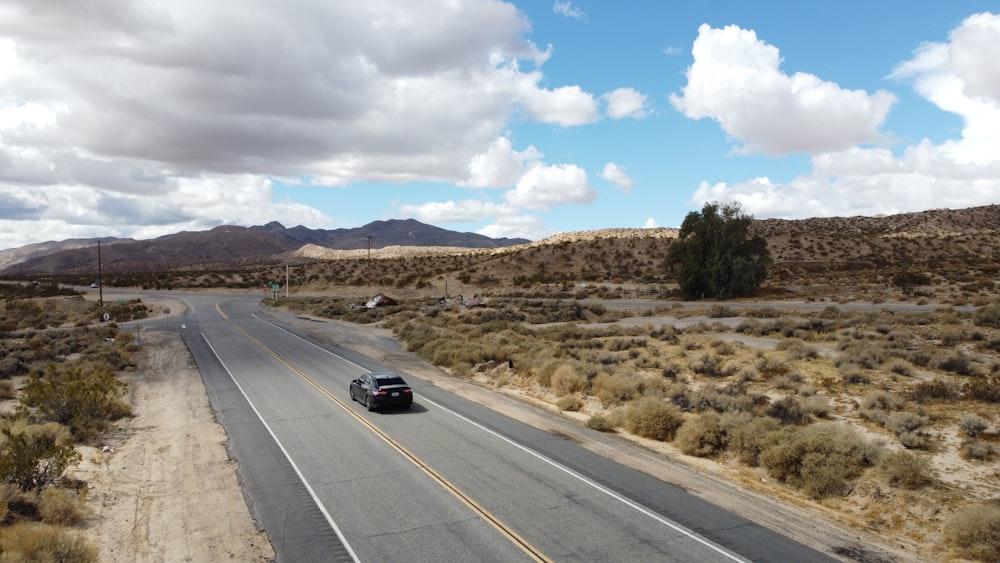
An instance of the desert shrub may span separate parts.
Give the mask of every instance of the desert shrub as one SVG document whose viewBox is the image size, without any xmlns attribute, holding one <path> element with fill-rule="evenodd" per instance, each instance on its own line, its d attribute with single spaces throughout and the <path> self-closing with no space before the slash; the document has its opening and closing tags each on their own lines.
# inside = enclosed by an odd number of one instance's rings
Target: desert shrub
<svg viewBox="0 0 1000 563">
<path fill-rule="evenodd" d="M 804 407 L 807 413 L 819 418 L 825 418 L 829 416 L 832 408 L 828 398 L 819 396 L 810 396 L 805 402 Z M 802 390 L 800 390 L 800 394 L 802 394 Z"/>
<path fill-rule="evenodd" d="M 81 534 L 67 530 L 61 527 L 40 523 L 29 523 L 21 522 L 4 529 L 0 537 L 0 549 L 5 561 L 16 561 L 50 563 L 62 562 L 87 563 L 98 563 L 99 553 L 96 547 L 89 544 Z"/>
<path fill-rule="evenodd" d="M 41 492 L 39 499 L 39 511 L 42 521 L 49 524 L 67 526 L 74 526 L 85 520 L 89 513 L 87 506 L 77 492 L 59 487 L 48 487 Z"/>
<path fill-rule="evenodd" d="M 716 340 L 711 343 L 712 347 L 717 354 L 724 356 L 730 356 L 735 354 L 735 348 L 733 344 L 722 340 Z"/>
<path fill-rule="evenodd" d="M 965 353 L 957 352 L 939 360 L 937 367 L 942 370 L 960 375 L 970 375 L 972 372 L 972 364 L 970 359 Z"/>
<path fill-rule="evenodd" d="M 17 396 L 16 388 L 13 382 L 8 380 L 0 380 L 0 400 L 4 400 L 13 399 Z"/>
<path fill-rule="evenodd" d="M 941 379 L 919 382 L 909 389 L 908 395 L 911 399 L 920 402 L 939 400 L 944 401 L 948 401 L 957 399 L 959 395 L 958 390 L 950 383 Z"/>
<path fill-rule="evenodd" d="M 792 372 L 776 377 L 772 381 L 772 385 L 779 389 L 783 389 L 787 390 L 796 388 L 803 380 L 803 376 L 797 372 Z"/>
<path fill-rule="evenodd" d="M 985 419 L 977 415 L 967 415 L 960 420 L 959 424 L 959 428 L 963 433 L 972 438 L 976 438 L 979 434 L 988 429 L 989 425 Z"/>
<path fill-rule="evenodd" d="M 877 390 L 865 396 L 862 402 L 862 408 L 866 410 L 877 409 L 887 411 L 892 411 L 897 410 L 903 407 L 905 403 L 904 399 L 898 396 L 883 390 Z"/>
<path fill-rule="evenodd" d="M 883 347 L 870 343 L 848 345 L 841 353 L 835 362 L 835 366 L 852 365 L 867 369 L 875 369 L 881 365 L 887 359 L 885 351 Z"/>
<path fill-rule="evenodd" d="M 736 456 L 741 463 L 754 467 L 759 466 L 759 457 L 762 451 L 770 445 L 772 437 L 781 427 L 780 423 L 774 418 L 762 416 L 754 416 L 749 413 L 725 413 L 720 420 L 727 438 L 727 449 Z"/>
<path fill-rule="evenodd" d="M 901 450 L 887 453 L 878 460 L 878 469 L 889 485 L 908 489 L 917 489 L 932 482 L 933 478 L 931 465 L 929 459 L 925 456 L 919 455 L 906 450 Z"/>
<path fill-rule="evenodd" d="M 624 404 L 636 398 L 640 393 L 641 377 L 635 374 L 615 373 L 600 373 L 591 381 L 591 393 L 606 407 Z"/>
<path fill-rule="evenodd" d="M 793 396 L 787 396 L 771 404 L 765 411 L 766 415 L 773 418 L 786 425 L 796 425 L 808 423 L 810 415 L 808 411 L 802 404 L 799 399 Z"/>
<path fill-rule="evenodd" d="M 1000 305 L 989 305 L 976 310 L 973 316 L 973 321 L 976 326 L 981 326 L 995 328 L 1000 328 Z"/>
<path fill-rule="evenodd" d="M 708 412 L 695 418 L 687 419 L 677 432 L 674 442 L 684 454 L 702 457 L 706 457 L 716 455 L 725 449 L 725 432 L 719 415 L 713 412 Z"/>
<path fill-rule="evenodd" d="M 985 504 L 971 506 L 955 514 L 945 523 L 944 534 L 946 541 L 965 558 L 982 561 L 1000 561 L 1000 505 L 993 503 Z"/>
<path fill-rule="evenodd" d="M 550 385 L 554 393 L 560 396 L 585 391 L 588 381 L 585 375 L 579 372 L 574 366 L 567 364 L 562 364 L 552 373 Z"/>
<path fill-rule="evenodd" d="M 983 378 L 967 382 L 963 386 L 963 392 L 969 399 L 992 403 L 1000 403 L 1000 380 L 995 379 L 991 380 Z"/>
<path fill-rule="evenodd" d="M 602 432 L 614 432 L 615 426 L 609 419 L 599 415 L 595 415 L 588 419 L 585 424 L 589 428 Z"/>
<path fill-rule="evenodd" d="M 870 377 L 863 372 L 859 367 L 853 364 L 843 364 L 838 367 L 843 382 L 852 385 L 868 385 L 871 381 Z"/>
<path fill-rule="evenodd" d="M 888 363 L 885 367 L 886 370 L 892 373 L 906 377 L 912 376 L 912 370 L 908 362 L 904 360 L 898 359 Z"/>
<path fill-rule="evenodd" d="M 755 366 L 759 374 L 765 379 L 769 379 L 789 373 L 791 369 L 788 364 L 778 359 L 764 356 L 756 362 Z"/>
<path fill-rule="evenodd" d="M 706 353 L 696 359 L 691 361 L 688 366 L 694 373 L 714 378 L 720 378 L 728 375 L 723 368 L 723 363 L 721 359 L 715 355 Z"/>
<path fill-rule="evenodd" d="M 108 368 L 98 368 L 89 373 L 73 365 L 60 372 L 54 364 L 50 364 L 44 376 L 34 372 L 22 388 L 20 401 L 23 411 L 33 407 L 41 417 L 70 427 L 76 437 L 85 438 L 104 428 L 105 421 L 117 419 L 130 414 L 130 407 L 120 398 L 128 385 L 117 379 Z"/>
<path fill-rule="evenodd" d="M 780 341 L 776 346 L 776 349 L 785 351 L 792 360 L 803 360 L 814 359 L 818 357 L 818 350 L 813 346 L 808 345 L 798 339 L 788 339 Z"/>
<path fill-rule="evenodd" d="M 734 383 L 717 388 L 700 391 L 685 389 L 683 395 L 679 397 L 675 394 L 668 395 L 675 404 L 686 410 L 701 412 L 706 411 L 714 411 L 718 413 L 723 413 L 733 411 L 739 411 L 750 412 L 755 410 L 755 406 L 758 401 L 766 402 L 766 397 L 750 394 L 747 390 L 745 384 Z"/>
<path fill-rule="evenodd" d="M 63 426 L 53 423 L 37 425 L 18 422 L 0 431 L 0 481 L 15 484 L 23 490 L 40 490 L 58 480 L 69 465 L 78 461 L 82 457 L 74 450 L 72 438 Z"/>
<path fill-rule="evenodd" d="M 972 439 L 962 443 L 959 449 L 959 453 L 960 457 L 967 460 L 984 461 L 991 461 L 998 452 L 998 448 L 991 443 L 982 440 Z"/>
<path fill-rule="evenodd" d="M 775 478 L 798 488 L 814 498 L 822 498 L 846 493 L 850 487 L 850 481 L 859 475 L 865 467 L 873 465 L 880 453 L 878 449 L 869 444 L 854 430 L 846 426 L 829 423 L 804 427 L 787 426 L 773 434 L 770 445 L 760 453 L 760 463 Z"/>
<path fill-rule="evenodd" d="M 575 394 L 569 394 L 561 397 L 557 402 L 557 406 L 560 410 L 574 412 L 581 410 L 583 406 L 583 402 L 579 396 Z"/>
<path fill-rule="evenodd" d="M 626 411 L 625 418 L 625 428 L 631 433 L 654 440 L 669 441 L 673 440 L 678 429 L 683 424 L 683 414 L 677 407 L 657 398 L 645 397 L 629 407 Z"/>
</svg>

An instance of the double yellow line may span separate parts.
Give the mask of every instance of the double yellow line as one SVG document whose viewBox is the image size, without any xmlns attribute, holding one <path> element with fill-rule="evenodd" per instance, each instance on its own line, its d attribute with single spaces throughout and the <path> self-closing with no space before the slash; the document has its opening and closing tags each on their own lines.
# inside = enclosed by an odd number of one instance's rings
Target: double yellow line
<svg viewBox="0 0 1000 563">
<path fill-rule="evenodd" d="M 461 501 L 536 562 L 551 563 L 550 559 L 498 518 L 483 507 L 439 473 L 357 412 L 348 404 L 333 394 L 315 380 L 240 327 L 236 326 L 237 330 L 243 334 L 252 342 L 312 386 L 331 401 L 341 407 L 364 426 L 374 433 L 430 477 L 434 481 Z"/>
</svg>

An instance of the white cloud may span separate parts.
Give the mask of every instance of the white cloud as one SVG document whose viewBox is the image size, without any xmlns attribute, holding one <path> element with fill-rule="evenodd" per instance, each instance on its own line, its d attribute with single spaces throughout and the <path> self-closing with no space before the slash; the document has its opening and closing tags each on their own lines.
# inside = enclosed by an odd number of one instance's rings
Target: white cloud
<svg viewBox="0 0 1000 563">
<path fill-rule="evenodd" d="M 732 184 L 703 182 L 688 201 L 699 206 L 708 201 L 740 201 L 746 211 L 758 217 L 806 218 L 810 217 L 894 214 L 944 207 L 959 208 L 995 204 L 1000 193 L 1000 94 L 992 77 L 996 74 L 995 53 L 1000 52 L 1000 15 L 978 14 L 968 18 L 952 32 L 950 43 L 931 43 L 919 46 L 912 59 L 899 64 L 890 76 L 902 80 L 912 80 L 917 92 L 943 110 L 960 116 L 964 123 L 960 137 L 936 144 L 927 139 L 895 151 L 884 148 L 855 146 L 813 155 L 811 171 L 783 184 L 777 184 L 765 177 Z"/>
<path fill-rule="evenodd" d="M 569 127 L 598 120 L 596 97 L 576 85 L 545 85 L 541 67 L 552 55 L 552 47 L 540 51 L 527 37 L 531 24 L 513 4 L 491 0 L 451 0 L 281 3 L 255 0 L 108 2 L 63 5 L 57 10 L 39 10 L 35 0 L 8 0 L 0 9 L 0 199 L 18 204 L 0 207 L 0 225 L 13 245 L 36 239 L 32 221 L 66 222 L 66 233 L 81 234 L 87 217 L 103 217 L 100 212 L 80 213 L 77 224 L 50 208 L 67 190 L 81 190 L 139 214 L 116 224 L 121 235 L 139 231 L 151 208 L 179 229 L 196 222 L 287 220 L 289 216 L 328 223 L 329 219 L 313 209 L 273 202 L 271 190 L 246 189 L 246 178 L 275 178 L 292 185 L 306 177 L 314 184 L 340 186 L 358 182 L 449 182 L 471 187 L 509 187 L 540 154 L 533 146 L 519 152 L 495 145 L 513 117 Z M 215 195 L 220 204 L 196 208 L 191 201 Z M 108 222 L 91 223 L 89 236 L 106 233 Z M 172 228 L 164 221 L 153 221 L 151 230 Z M 185 189 L 190 182 L 200 186 L 200 192 Z M 565 14 L 581 13 L 570 3 Z"/>
<path fill-rule="evenodd" d="M 777 155 L 799 152 L 815 153 L 842 150 L 859 143 L 878 142 L 882 137 L 879 130 L 896 98 L 888 92 L 881 90 L 872 95 L 860 90 L 847 90 L 807 73 L 786 74 L 779 69 L 782 60 L 778 49 L 757 38 L 755 32 L 731 25 L 719 30 L 703 24 L 693 46 L 694 63 L 687 70 L 687 83 L 681 96 L 671 94 L 672 104 L 691 119 L 710 118 L 716 120 L 729 135 L 742 142 L 746 151 Z"/>
<path fill-rule="evenodd" d="M 531 146 L 520 152 L 514 150 L 511 141 L 505 137 L 498 137 L 488 148 L 484 153 L 475 154 L 468 165 L 469 175 L 464 185 L 475 188 L 505 187 L 510 186 L 523 174 L 529 164 L 536 162 L 541 159 L 542 155 L 535 147 Z"/>
<path fill-rule="evenodd" d="M 516 184 L 514 189 L 505 193 L 505 198 L 509 204 L 521 208 L 539 211 L 546 210 L 553 206 L 571 203 L 584 204 L 593 202 L 596 198 L 597 193 L 589 184 L 586 172 L 578 166 L 570 164 L 564 164 L 547 166 L 536 164 L 529 169 Z"/>
<path fill-rule="evenodd" d="M 586 20 L 586 13 L 584 12 L 578 7 L 573 4 L 571 0 L 559 1 L 561 0 L 555 0 L 553 7 L 554 12 L 560 15 L 579 20 Z"/>
<path fill-rule="evenodd" d="M 621 189 L 625 194 L 630 194 L 632 190 L 633 182 L 631 178 L 625 173 L 624 169 L 615 163 L 610 162 L 606 163 L 600 174 L 600 177 L 613 183 Z"/>
<path fill-rule="evenodd" d="M 541 73 L 535 72 L 522 77 L 517 93 L 517 99 L 525 111 L 532 117 L 540 122 L 555 124 L 565 127 L 582 125 L 595 122 L 599 118 L 597 102 L 593 95 L 584 91 L 578 86 L 567 86 L 551 89 L 540 88 L 538 84 L 542 77 Z"/>
<path fill-rule="evenodd" d="M 494 238 L 524 238 L 535 241 L 544 239 L 557 233 L 554 230 L 547 228 L 539 217 L 532 215 L 500 216 L 495 223 L 480 229 L 477 233 Z"/>
<path fill-rule="evenodd" d="M 641 118 L 645 117 L 647 113 L 645 107 L 647 96 L 631 88 L 619 88 L 609 93 L 604 96 L 607 102 L 608 109 L 607 110 L 608 116 L 614 119 L 620 119 L 628 117 L 635 118 Z"/>
<path fill-rule="evenodd" d="M 653 217 L 649 217 L 645 222 L 642 228 L 647 229 L 653 229 L 660 228 L 659 224 Z"/>
<path fill-rule="evenodd" d="M 463 222 L 474 222 L 493 217 L 509 216 L 517 212 L 515 208 L 493 202 L 476 200 L 432 202 L 416 205 L 405 204 L 399 207 L 400 212 L 405 216 L 414 218 L 420 221 L 432 223 Z"/>
</svg>

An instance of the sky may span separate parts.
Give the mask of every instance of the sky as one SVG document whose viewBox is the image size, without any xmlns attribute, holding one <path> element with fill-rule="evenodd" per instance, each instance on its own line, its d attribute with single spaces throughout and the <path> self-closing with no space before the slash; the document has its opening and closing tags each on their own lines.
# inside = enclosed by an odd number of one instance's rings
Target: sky
<svg viewBox="0 0 1000 563">
<path fill-rule="evenodd" d="M 0 6 L 0 249 L 73 238 L 124 237 L 143 239 L 225 225 L 259 226 L 272 221 L 317 229 L 353 228 L 378 220 L 411 219 L 454 231 L 537 240 L 563 232 L 616 228 L 675 227 L 707 202 L 736 202 L 755 219 L 865 216 L 1000 204 L 1000 11 L 995 2 L 735 0 L 692 2 L 577 0 L 91 0 L 5 0 Z"/>
</svg>

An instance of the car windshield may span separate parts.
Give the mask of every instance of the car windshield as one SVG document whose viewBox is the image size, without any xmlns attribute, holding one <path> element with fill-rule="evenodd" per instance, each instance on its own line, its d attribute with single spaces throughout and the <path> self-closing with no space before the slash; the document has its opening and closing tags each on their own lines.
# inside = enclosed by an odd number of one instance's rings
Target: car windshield
<svg viewBox="0 0 1000 563">
<path fill-rule="evenodd" d="M 381 386 L 390 385 L 405 385 L 405 381 L 401 377 L 395 376 L 388 377 L 377 377 L 377 385 Z"/>
</svg>

